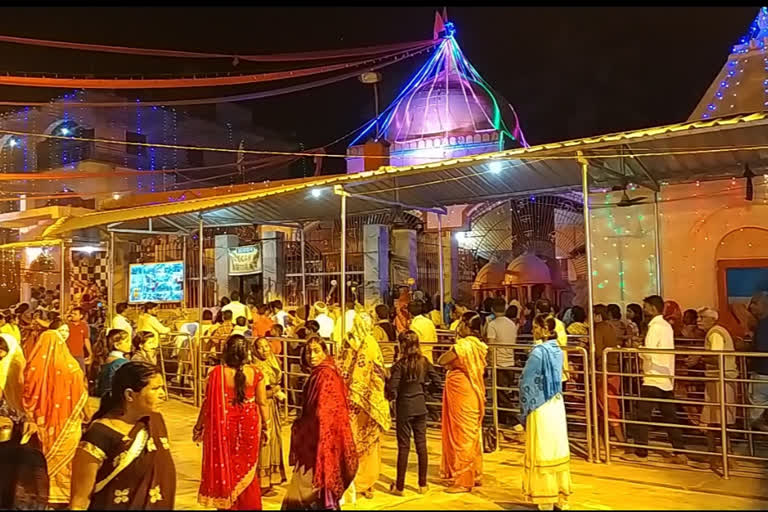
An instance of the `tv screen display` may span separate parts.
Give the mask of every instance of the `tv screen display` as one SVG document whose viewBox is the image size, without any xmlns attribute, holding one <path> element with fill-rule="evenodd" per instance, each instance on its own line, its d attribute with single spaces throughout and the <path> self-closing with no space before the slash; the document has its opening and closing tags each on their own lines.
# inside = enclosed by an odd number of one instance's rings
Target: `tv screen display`
<svg viewBox="0 0 768 512">
<path fill-rule="evenodd" d="M 130 265 L 129 274 L 129 303 L 140 303 L 153 302 L 160 303 L 181 302 L 184 297 L 184 265 L 182 261 L 159 263 L 137 264 Z"/>
</svg>

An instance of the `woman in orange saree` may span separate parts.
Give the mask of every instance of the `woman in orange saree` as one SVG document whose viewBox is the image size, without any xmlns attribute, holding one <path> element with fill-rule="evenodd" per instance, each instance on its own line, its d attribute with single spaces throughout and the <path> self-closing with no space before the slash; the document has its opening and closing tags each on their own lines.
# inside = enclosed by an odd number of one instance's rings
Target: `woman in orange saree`
<svg viewBox="0 0 768 512">
<path fill-rule="evenodd" d="M 473 311 L 464 314 L 457 330 L 458 338 L 454 346 L 439 358 L 438 363 L 447 369 L 442 404 L 442 458 L 440 472 L 442 478 L 452 481 L 452 485 L 445 490 L 449 493 L 470 492 L 473 487 L 479 485 L 482 474 L 482 422 L 485 410 L 485 392 L 484 373 L 486 365 L 487 345 L 480 340 L 481 318 Z"/>
<path fill-rule="evenodd" d="M 194 441 L 203 443 L 202 469 L 198 500 L 203 506 L 234 510 L 262 510 L 261 490 L 257 469 L 261 442 L 269 443 L 270 413 L 267 407 L 266 388 L 262 373 L 254 367 L 247 364 L 248 349 L 244 336 L 234 335 L 227 340 L 223 355 L 224 364 L 214 367 L 209 374 L 205 399 L 192 435 Z"/>
<path fill-rule="evenodd" d="M 29 418 L 34 420 L 38 428 L 38 434 L 47 463 L 50 483 L 49 503 L 53 505 L 68 504 L 70 500 L 72 461 L 80 441 L 88 396 L 83 372 L 67 347 L 68 327 L 58 319 L 51 322 L 50 329 L 43 332 L 30 351 L 24 373 L 24 385 L 23 404 Z"/>
</svg>

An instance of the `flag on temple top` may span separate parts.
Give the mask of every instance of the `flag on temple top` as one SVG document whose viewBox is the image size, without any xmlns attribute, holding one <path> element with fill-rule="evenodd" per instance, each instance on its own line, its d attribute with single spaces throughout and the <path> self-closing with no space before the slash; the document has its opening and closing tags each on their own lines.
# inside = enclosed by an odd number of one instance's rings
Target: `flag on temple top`
<svg viewBox="0 0 768 512">
<path fill-rule="evenodd" d="M 435 19 L 433 33 L 433 39 L 438 39 L 441 33 L 445 31 L 444 19 L 439 12 L 435 12 Z"/>
</svg>

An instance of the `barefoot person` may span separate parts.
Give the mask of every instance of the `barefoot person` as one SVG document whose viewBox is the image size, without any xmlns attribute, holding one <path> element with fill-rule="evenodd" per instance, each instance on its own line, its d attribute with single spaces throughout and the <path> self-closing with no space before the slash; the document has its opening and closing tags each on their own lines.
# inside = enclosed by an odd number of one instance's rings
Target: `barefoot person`
<svg viewBox="0 0 768 512">
<path fill-rule="evenodd" d="M 358 461 L 349 416 L 346 385 L 328 352 L 326 342 L 316 336 L 307 340 L 300 357 L 301 365 L 310 375 L 303 389 L 301 416 L 292 424 L 291 433 L 290 464 L 294 465 L 293 475 L 282 504 L 282 510 L 339 510 L 341 498 L 352 482 L 358 469 Z"/>
<path fill-rule="evenodd" d="M 224 364 L 214 367 L 208 377 L 205 400 L 201 408 L 193 434 L 193 440 L 203 442 L 202 472 L 198 500 L 201 505 L 220 509 L 241 510 L 262 510 L 260 485 L 257 470 L 259 451 L 263 441 L 269 444 L 270 416 L 267 404 L 264 376 L 255 368 L 247 364 L 248 350 L 245 338 L 239 335 L 233 335 L 227 340 L 223 355 Z"/>
<path fill-rule="evenodd" d="M 567 509 L 567 499 L 571 493 L 570 456 L 564 400 L 562 394 L 562 369 L 564 357 L 557 340 L 556 324 L 553 318 L 545 314 L 538 314 L 533 321 L 534 339 L 542 341 L 531 350 L 521 377 L 520 396 L 521 420 L 525 426 L 526 436 L 523 477 L 523 494 L 542 510 L 551 510 L 556 506 L 560 509 Z"/>
<path fill-rule="evenodd" d="M 386 371 L 381 350 L 373 334 L 374 321 L 368 313 L 362 312 L 355 315 L 352 332 L 348 335 L 340 366 L 341 372 L 347 383 L 349 391 L 350 418 L 359 460 L 359 467 L 355 482 L 356 491 L 370 500 L 373 496 L 373 487 L 380 475 L 381 465 L 381 440 L 385 432 L 389 430 L 391 423 L 389 404 L 385 397 Z"/>
<path fill-rule="evenodd" d="M 443 478 L 453 482 L 444 492 L 453 493 L 470 492 L 473 487 L 480 484 L 482 473 L 482 446 L 481 429 L 485 408 L 485 392 L 484 375 L 488 346 L 480 340 L 481 318 L 474 312 L 469 312 L 464 315 L 457 331 L 458 338 L 454 346 L 440 357 L 438 363 L 447 369 L 443 396 L 442 423 L 442 443 L 443 449 L 440 473 Z"/>
</svg>

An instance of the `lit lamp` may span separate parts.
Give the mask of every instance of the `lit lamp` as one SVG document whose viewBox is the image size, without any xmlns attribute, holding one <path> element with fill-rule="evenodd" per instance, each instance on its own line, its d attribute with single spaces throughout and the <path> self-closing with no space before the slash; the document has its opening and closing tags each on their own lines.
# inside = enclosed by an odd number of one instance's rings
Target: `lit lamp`
<svg viewBox="0 0 768 512">
<path fill-rule="evenodd" d="M 379 106 L 378 83 L 382 80 L 382 75 L 378 72 L 364 72 L 359 77 L 360 82 L 372 85 L 374 93 L 375 113 L 375 130 L 376 140 L 378 140 L 379 134 L 379 125 L 378 121 L 379 113 Z"/>
</svg>

